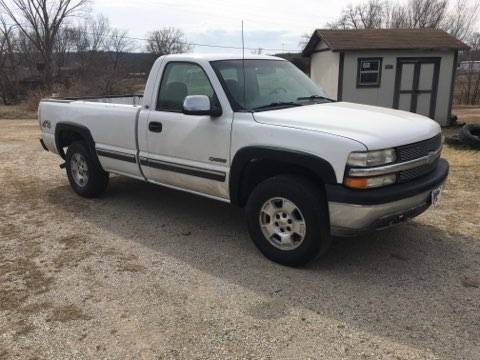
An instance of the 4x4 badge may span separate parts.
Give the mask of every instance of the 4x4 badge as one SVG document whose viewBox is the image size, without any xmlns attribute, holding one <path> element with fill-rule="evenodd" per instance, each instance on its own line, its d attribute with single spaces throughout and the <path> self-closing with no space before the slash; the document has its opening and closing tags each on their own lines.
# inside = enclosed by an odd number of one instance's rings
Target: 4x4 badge
<svg viewBox="0 0 480 360">
<path fill-rule="evenodd" d="M 45 119 L 42 123 L 42 127 L 45 128 L 49 129 L 51 128 L 51 124 L 50 121 L 46 120 Z"/>
</svg>

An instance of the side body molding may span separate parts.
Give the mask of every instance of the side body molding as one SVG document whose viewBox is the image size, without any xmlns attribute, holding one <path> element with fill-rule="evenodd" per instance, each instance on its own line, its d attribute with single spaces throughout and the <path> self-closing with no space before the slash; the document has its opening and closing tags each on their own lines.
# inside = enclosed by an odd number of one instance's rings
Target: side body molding
<svg viewBox="0 0 480 360">
<path fill-rule="evenodd" d="M 290 165 L 305 169 L 314 174 L 325 184 L 337 184 L 336 176 L 333 168 L 329 162 L 324 159 L 314 155 L 303 152 L 273 147 L 252 146 L 239 149 L 234 157 L 230 170 L 229 183 L 230 200 L 232 204 L 243 206 L 242 191 L 242 186 L 244 185 L 245 177 L 248 177 L 249 167 L 256 162 L 263 161 L 272 161 Z"/>
</svg>

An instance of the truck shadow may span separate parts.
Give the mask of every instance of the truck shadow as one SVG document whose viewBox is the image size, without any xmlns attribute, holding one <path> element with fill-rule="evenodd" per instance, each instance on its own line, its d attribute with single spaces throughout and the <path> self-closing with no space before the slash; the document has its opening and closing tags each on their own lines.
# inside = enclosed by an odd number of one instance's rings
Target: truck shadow
<svg viewBox="0 0 480 360">
<path fill-rule="evenodd" d="M 268 300 L 264 307 L 245 309 L 246 314 L 262 319 L 280 317 L 294 307 L 302 307 L 323 316 L 336 320 L 339 324 L 426 350 L 445 354 L 478 341 L 480 316 L 471 302 L 471 289 L 463 288 L 461 283 L 463 272 L 470 266 L 478 263 L 478 254 L 471 253 L 465 244 L 472 240 L 415 222 L 368 236 L 336 240 L 330 252 L 322 259 L 304 268 L 294 269 L 278 265 L 267 260 L 256 250 L 247 233 L 242 210 L 219 202 L 121 177 L 113 177 L 108 191 L 103 198 L 91 201 L 79 198 L 66 186 L 49 189 L 46 199 L 58 208 L 74 214 L 93 226 L 148 247 L 153 251 L 175 257 L 202 271 L 260 294 Z M 455 346 L 445 333 L 457 334 Z M 261 310 L 269 307 L 269 303 L 276 304 L 268 311 Z M 87 205 L 77 206 L 79 202 Z"/>
</svg>

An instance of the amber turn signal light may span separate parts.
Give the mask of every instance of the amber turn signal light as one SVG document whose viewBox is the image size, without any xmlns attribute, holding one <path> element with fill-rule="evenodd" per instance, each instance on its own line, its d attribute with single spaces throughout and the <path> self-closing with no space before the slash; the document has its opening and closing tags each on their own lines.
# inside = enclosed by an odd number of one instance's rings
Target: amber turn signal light
<svg viewBox="0 0 480 360">
<path fill-rule="evenodd" d="M 356 178 L 346 177 L 344 180 L 344 185 L 347 187 L 357 189 L 364 189 L 368 188 L 368 178 Z"/>
<path fill-rule="evenodd" d="M 374 188 L 381 187 L 394 184 L 397 179 L 397 174 L 388 174 L 380 176 L 364 178 L 358 177 L 346 177 L 344 180 L 344 186 L 355 189 L 361 189 Z"/>
</svg>

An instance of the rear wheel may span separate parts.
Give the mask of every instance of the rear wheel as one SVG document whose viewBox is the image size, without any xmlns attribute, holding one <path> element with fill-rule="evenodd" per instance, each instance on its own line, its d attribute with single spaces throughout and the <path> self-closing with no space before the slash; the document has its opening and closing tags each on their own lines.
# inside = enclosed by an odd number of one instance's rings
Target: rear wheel
<svg viewBox="0 0 480 360">
<path fill-rule="evenodd" d="M 294 266 L 302 265 L 318 257 L 327 251 L 331 243 L 331 238 L 329 232 L 329 215 L 324 191 L 307 179 L 300 176 L 282 175 L 265 180 L 254 189 L 248 200 L 246 209 L 249 232 L 255 244 L 266 257 L 274 261 L 285 265 Z"/>
<path fill-rule="evenodd" d="M 108 184 L 108 173 L 101 169 L 97 162 L 93 159 L 91 154 L 84 142 L 73 142 L 68 148 L 66 156 L 66 169 L 68 178 L 71 186 L 74 191 L 81 196 L 88 198 L 94 198 L 100 196 L 105 190 Z"/>
</svg>

